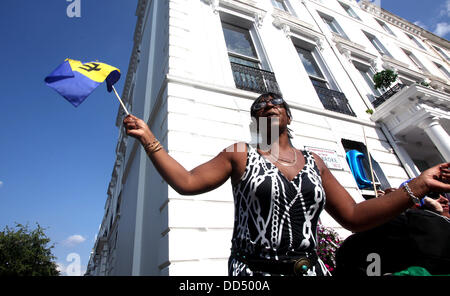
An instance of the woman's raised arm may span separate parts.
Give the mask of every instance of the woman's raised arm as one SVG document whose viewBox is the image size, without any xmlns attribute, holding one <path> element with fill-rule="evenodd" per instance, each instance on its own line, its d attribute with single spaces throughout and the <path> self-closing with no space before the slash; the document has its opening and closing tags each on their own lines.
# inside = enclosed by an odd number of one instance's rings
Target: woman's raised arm
<svg viewBox="0 0 450 296">
<path fill-rule="evenodd" d="M 415 205 L 410 196 L 404 188 L 386 194 L 380 197 L 374 198 L 357 204 L 346 190 L 335 178 L 318 155 L 314 155 L 317 163 L 321 172 L 322 184 L 326 194 L 326 210 L 334 219 L 344 227 L 354 232 L 364 231 L 375 227 L 387 222 L 401 213 L 410 207 Z M 438 192 L 450 192 L 450 163 L 445 163 L 435 166 L 421 173 L 418 177 L 413 179 L 408 184 L 411 191 L 416 197 L 421 198 L 431 191 Z"/>
<path fill-rule="evenodd" d="M 233 154 L 232 149 L 226 149 L 221 152 L 211 160 L 197 167 L 190 171 L 188 171 L 174 159 L 163 149 L 159 149 L 158 142 L 148 126 L 144 121 L 132 115 L 128 115 L 123 122 L 127 135 L 131 136 L 139 140 L 145 149 L 156 169 L 167 183 L 179 193 L 185 195 L 191 195 L 203 193 L 215 189 L 224 183 L 231 176 L 233 169 Z"/>
</svg>

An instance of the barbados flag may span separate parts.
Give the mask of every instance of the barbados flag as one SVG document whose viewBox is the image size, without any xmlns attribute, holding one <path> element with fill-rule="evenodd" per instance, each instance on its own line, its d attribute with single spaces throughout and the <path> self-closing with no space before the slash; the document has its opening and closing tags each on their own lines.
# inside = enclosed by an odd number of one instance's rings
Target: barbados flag
<svg viewBox="0 0 450 296">
<path fill-rule="evenodd" d="M 110 93 L 112 89 L 112 85 L 118 81 L 120 77 L 120 71 L 119 69 L 104 63 L 96 62 L 83 63 L 80 61 L 69 59 L 67 59 L 60 65 L 49 75 L 45 79 L 46 84 L 55 90 L 76 107 L 83 102 L 96 87 L 106 80 L 108 90 Z"/>
</svg>

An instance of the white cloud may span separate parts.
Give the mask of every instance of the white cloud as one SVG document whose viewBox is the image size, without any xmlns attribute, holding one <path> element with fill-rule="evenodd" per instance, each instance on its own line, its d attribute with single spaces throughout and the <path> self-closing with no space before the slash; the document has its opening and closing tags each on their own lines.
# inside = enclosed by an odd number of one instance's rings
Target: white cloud
<svg viewBox="0 0 450 296">
<path fill-rule="evenodd" d="M 443 37 L 450 33 L 450 23 L 445 22 L 441 22 L 436 24 L 436 28 L 433 33 L 439 36 Z"/>
<path fill-rule="evenodd" d="M 4 183 L 2 182 L 4 181 L 0 181 L 0 189 L 2 187 Z"/>
<path fill-rule="evenodd" d="M 75 234 L 70 236 L 65 240 L 63 242 L 64 245 L 68 247 L 73 247 L 79 244 L 84 242 L 86 239 L 81 235 Z"/>
<path fill-rule="evenodd" d="M 446 17 L 450 17 L 450 0 L 447 0 L 441 7 L 441 8 L 439 16 L 441 17 L 446 16 Z"/>
</svg>

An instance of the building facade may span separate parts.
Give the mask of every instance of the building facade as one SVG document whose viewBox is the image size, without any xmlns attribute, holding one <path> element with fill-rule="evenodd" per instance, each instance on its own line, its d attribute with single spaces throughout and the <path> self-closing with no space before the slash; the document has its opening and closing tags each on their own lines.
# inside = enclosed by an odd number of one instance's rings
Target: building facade
<svg viewBox="0 0 450 296">
<path fill-rule="evenodd" d="M 212 158 L 224 148 L 237 141 L 251 141 L 249 107 L 260 93 L 268 91 L 281 93 L 292 109 L 294 138 L 292 142 L 296 148 L 313 150 L 323 157 L 333 174 L 357 202 L 374 197 L 374 189 L 360 187 L 345 158 L 349 150 L 361 150 L 373 171 L 376 184 L 382 188 L 395 187 L 436 163 L 450 160 L 450 76 L 450 46 L 449 42 L 367 1 L 335 0 L 139 0 L 133 49 L 122 97 L 131 113 L 145 120 L 168 152 L 188 170 Z M 195 196 L 181 196 L 161 178 L 137 141 L 125 134 L 121 124 L 124 114 L 120 109 L 117 118 L 119 138 L 116 150 L 117 156 L 108 190 L 104 216 L 87 270 L 86 275 L 226 275 L 232 233 L 234 208 L 230 181 L 211 192 Z M 397 80 L 387 89 L 374 89 L 372 78 L 375 73 L 389 69 L 398 74 Z M 351 234 L 324 212 L 320 218 L 324 225 L 334 227 L 343 238 Z"/>
</svg>

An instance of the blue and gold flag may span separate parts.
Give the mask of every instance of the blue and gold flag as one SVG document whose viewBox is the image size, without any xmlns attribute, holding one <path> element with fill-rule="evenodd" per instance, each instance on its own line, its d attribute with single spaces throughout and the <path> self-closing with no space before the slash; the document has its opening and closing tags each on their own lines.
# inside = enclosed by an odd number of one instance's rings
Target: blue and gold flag
<svg viewBox="0 0 450 296">
<path fill-rule="evenodd" d="M 80 104 L 94 91 L 96 87 L 106 80 L 108 90 L 110 93 L 112 89 L 112 85 L 118 81 L 120 77 L 120 71 L 119 69 L 104 63 L 96 62 L 83 63 L 80 61 L 69 59 L 67 59 L 49 75 L 45 79 L 46 84 L 55 90 L 76 107 Z"/>
</svg>

